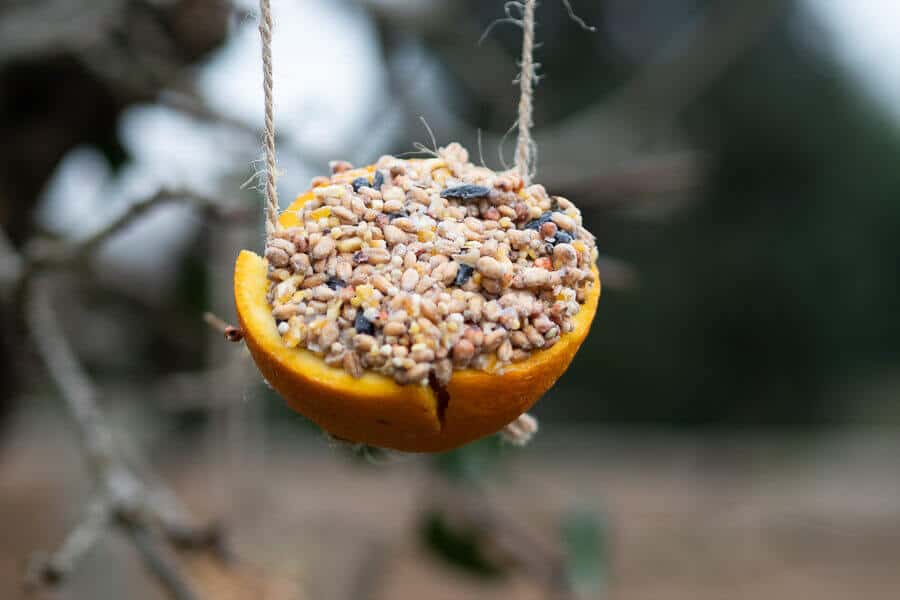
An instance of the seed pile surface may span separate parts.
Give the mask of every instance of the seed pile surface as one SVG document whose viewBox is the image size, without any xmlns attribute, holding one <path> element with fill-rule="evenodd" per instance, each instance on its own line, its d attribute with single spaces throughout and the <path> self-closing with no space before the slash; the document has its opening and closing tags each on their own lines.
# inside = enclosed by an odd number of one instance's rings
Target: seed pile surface
<svg viewBox="0 0 900 600">
<path fill-rule="evenodd" d="M 313 179 L 313 195 L 297 213 L 297 225 L 278 231 L 267 245 L 272 313 L 285 346 L 309 349 L 358 378 L 366 369 L 389 375 L 402 384 L 448 383 L 454 369 L 500 370 L 507 364 L 527 359 L 533 352 L 550 347 L 573 328 L 573 320 L 594 281 L 591 269 L 597 254 L 593 236 L 583 227 L 580 211 L 566 198 L 549 196 L 541 185 L 524 186 L 521 179 L 513 173 L 497 173 L 469 162 L 466 150 L 452 143 L 431 159 L 407 160 L 383 155 L 369 172 L 353 169 L 347 162 L 332 162 L 332 176 Z"/>
</svg>

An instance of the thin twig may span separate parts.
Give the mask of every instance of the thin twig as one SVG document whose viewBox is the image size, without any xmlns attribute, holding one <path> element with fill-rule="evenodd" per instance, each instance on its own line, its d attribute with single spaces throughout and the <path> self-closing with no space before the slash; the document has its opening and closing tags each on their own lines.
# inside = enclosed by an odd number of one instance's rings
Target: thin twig
<svg viewBox="0 0 900 600">
<path fill-rule="evenodd" d="M 239 342 L 243 340 L 244 334 L 240 328 L 232 325 L 220 317 L 210 312 L 205 312 L 203 316 L 205 322 L 213 329 L 222 333 L 227 341 L 235 342 Z"/>
<path fill-rule="evenodd" d="M 61 324 L 51 304 L 49 282 L 43 279 L 31 280 L 26 296 L 26 323 L 36 348 L 77 427 L 88 464 L 100 486 L 99 495 L 117 525 L 124 527 L 140 550 L 145 563 L 176 600 L 191 600 L 195 598 L 187 582 L 165 554 L 165 547 L 156 541 L 153 531 L 156 526 L 165 525 L 164 519 L 167 513 L 153 502 L 162 492 L 152 490 L 125 465 L 113 442 L 111 431 L 99 406 L 97 391 L 79 363 L 72 348 L 63 333 Z M 68 543 L 63 545 L 64 556 L 78 558 L 98 539 L 97 524 L 105 515 L 89 511 L 88 523 L 78 527 Z M 62 576 L 67 571 L 56 569 L 55 574 Z M 64 559 L 64 566 L 73 563 Z"/>
<path fill-rule="evenodd" d="M 127 526 L 128 533 L 148 569 L 168 592 L 173 600 L 198 600 L 198 596 L 195 594 L 165 545 L 165 540 L 160 537 L 151 529 L 141 525 L 136 524 Z"/>
<path fill-rule="evenodd" d="M 101 535 L 105 532 L 109 525 L 112 517 L 110 503 L 104 498 L 97 498 L 89 504 L 88 509 L 84 518 L 67 537 L 57 551 L 48 556 L 38 556 L 33 559 L 26 574 L 26 586 L 31 589 L 44 585 L 54 585 L 59 583 L 75 570 L 80 559 L 95 546 Z"/>
<path fill-rule="evenodd" d="M 162 188 L 151 195 L 132 203 L 121 213 L 86 237 L 75 241 L 37 240 L 31 244 L 25 256 L 27 274 L 47 268 L 56 268 L 80 262 L 84 260 L 106 242 L 150 211 L 167 203 L 186 202 L 196 207 L 211 216 L 223 219 L 244 219 L 250 215 L 250 211 L 240 207 L 227 207 L 221 200 L 182 188 Z"/>
</svg>

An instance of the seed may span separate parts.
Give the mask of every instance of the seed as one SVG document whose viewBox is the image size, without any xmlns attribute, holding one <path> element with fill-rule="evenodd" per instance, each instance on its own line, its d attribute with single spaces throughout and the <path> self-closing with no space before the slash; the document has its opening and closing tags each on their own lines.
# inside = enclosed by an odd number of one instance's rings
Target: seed
<svg viewBox="0 0 900 600">
<path fill-rule="evenodd" d="M 435 376 L 439 384 L 446 385 L 450 381 L 452 374 L 452 364 L 450 360 L 444 359 L 437 361 L 434 365 L 434 370 Z"/>
<path fill-rule="evenodd" d="M 407 240 L 407 234 L 397 227 L 393 225 L 386 225 L 383 229 L 384 237 L 387 242 L 392 245 L 403 243 Z"/>
<path fill-rule="evenodd" d="M 515 349 L 512 354 L 511 359 L 512 362 L 521 362 L 529 358 L 530 355 L 528 351 L 520 349 Z"/>
<path fill-rule="evenodd" d="M 531 288 L 545 286 L 549 283 L 550 277 L 550 272 L 544 269 L 535 267 L 531 267 L 523 270 L 517 277 L 521 277 L 521 287 Z"/>
<path fill-rule="evenodd" d="M 382 248 L 371 247 L 364 250 L 368 258 L 368 262 L 375 264 L 382 264 L 390 262 L 391 258 L 391 254 L 387 250 Z"/>
<path fill-rule="evenodd" d="M 530 347 L 530 343 L 526 335 L 523 331 L 513 331 L 510 335 L 510 341 L 514 347 L 519 348 L 527 349 Z"/>
<path fill-rule="evenodd" d="M 427 377 L 431 367 L 427 364 L 420 363 L 415 365 L 407 371 L 406 376 L 409 382 L 418 382 L 422 381 Z"/>
<path fill-rule="evenodd" d="M 333 343 L 337 341 L 340 335 L 340 330 L 335 322 L 329 320 L 322 328 L 320 334 L 320 345 L 327 348 Z"/>
<path fill-rule="evenodd" d="M 454 285 L 458 287 L 463 285 L 469 280 L 471 276 L 474 271 L 473 267 L 467 264 L 463 263 L 458 263 L 458 271 L 454 281 Z"/>
<path fill-rule="evenodd" d="M 554 236 L 554 244 L 559 244 L 563 243 L 568 244 L 572 242 L 573 240 L 572 236 L 568 233 L 564 231 L 558 231 Z"/>
<path fill-rule="evenodd" d="M 284 249 L 273 246 L 268 246 L 265 251 L 265 257 L 273 267 L 287 267 L 291 257 Z"/>
<path fill-rule="evenodd" d="M 491 207 L 482 213 L 485 220 L 494 222 L 499 220 L 501 215 L 495 207 Z M 484 226 L 486 230 L 489 223 L 485 222 Z M 493 225 L 496 227 L 496 224 Z"/>
<path fill-rule="evenodd" d="M 354 224 L 358 223 L 358 217 L 354 212 L 347 208 L 340 205 L 332 207 L 332 213 L 339 219 L 344 222 Z"/>
<path fill-rule="evenodd" d="M 454 261 L 450 261 L 439 265 L 432 271 L 432 276 L 438 281 L 445 285 L 449 285 L 450 283 L 455 281 L 458 277 L 460 269 L 460 265 Z M 469 275 L 464 277 L 467 279 L 471 274 L 473 268 L 463 265 L 463 267 L 469 269 Z M 463 281 L 455 285 L 460 285 L 466 281 Z"/>
<path fill-rule="evenodd" d="M 486 277 L 494 279 L 501 279 L 508 271 L 508 266 L 489 256 L 481 256 L 476 263 L 476 269 Z"/>
<path fill-rule="evenodd" d="M 556 224 L 551 221 L 543 223 L 540 227 L 540 233 L 543 238 L 552 238 L 558 233 L 558 228 Z"/>
<path fill-rule="evenodd" d="M 502 342 L 497 350 L 497 358 L 502 362 L 509 362 L 512 357 L 513 350 L 512 345 L 509 339 L 507 339 Z"/>
<path fill-rule="evenodd" d="M 379 170 L 380 171 L 376 171 L 373 180 L 372 187 L 376 190 L 381 190 L 381 188 L 384 183 L 384 176 L 383 172 Z"/>
<path fill-rule="evenodd" d="M 496 295 L 502 293 L 503 289 L 501 284 L 499 280 L 485 277 L 480 281 L 481 285 L 487 293 Z"/>
<path fill-rule="evenodd" d="M 301 308 L 296 304 L 284 304 L 275 307 L 272 312 L 273 316 L 276 320 L 286 320 L 299 314 Z"/>
<path fill-rule="evenodd" d="M 346 287 L 347 283 L 343 280 L 336 277 L 330 277 L 325 281 L 325 285 L 332 290 L 337 290 L 337 289 Z"/>
<path fill-rule="evenodd" d="M 577 252 L 573 246 L 569 244 L 562 243 L 556 245 L 553 250 L 553 260 L 554 264 L 557 268 L 565 266 L 566 267 L 576 267 L 578 258 Z"/>
<path fill-rule="evenodd" d="M 317 273 L 305 278 L 301 285 L 301 289 L 310 289 L 318 286 L 324 284 L 328 277 L 323 273 Z"/>
<path fill-rule="evenodd" d="M 340 173 L 349 170 L 353 168 L 352 164 L 346 161 L 331 161 L 329 164 L 332 173 Z"/>
<path fill-rule="evenodd" d="M 375 332 L 374 324 L 361 313 L 357 315 L 357 316 L 354 322 L 354 327 L 357 333 L 366 335 L 367 336 L 372 336 Z"/>
<path fill-rule="evenodd" d="M 489 333 L 484 336 L 484 349 L 489 352 L 495 351 L 506 338 L 508 333 L 506 329 L 500 327 Z"/>
<path fill-rule="evenodd" d="M 343 368 L 355 378 L 361 377 L 363 373 L 359 358 L 355 352 L 349 351 L 345 352 L 342 364 Z"/>
<path fill-rule="evenodd" d="M 455 364 L 463 364 L 468 363 L 474 355 L 475 351 L 474 345 L 469 340 L 463 339 L 457 342 L 453 348 L 452 356 Z"/>
<path fill-rule="evenodd" d="M 317 260 L 328 257 L 335 249 L 335 240 L 329 236 L 325 236 L 320 239 L 313 248 L 312 257 Z"/>
<path fill-rule="evenodd" d="M 422 363 L 434 361 L 435 353 L 424 344 L 414 344 L 412 348 L 411 347 L 410 357 L 417 362 Z"/>
<path fill-rule="evenodd" d="M 523 330 L 529 342 L 533 347 L 540 348 L 544 346 L 545 342 L 544 336 L 540 334 L 534 326 L 529 325 Z"/>
<path fill-rule="evenodd" d="M 362 246 L 362 241 L 358 236 L 339 240 L 336 245 L 339 252 L 344 253 L 344 254 L 358 251 Z"/>
<path fill-rule="evenodd" d="M 566 230 L 571 232 L 575 230 L 575 223 L 573 219 L 564 214 L 560 212 L 553 212 L 552 215 L 552 219 L 555 224 L 561 229 Z"/>
<path fill-rule="evenodd" d="M 398 337 L 403 335 L 407 332 L 406 327 L 401 321 L 391 321 L 384 325 L 383 331 L 385 336 L 396 336 Z"/>
<path fill-rule="evenodd" d="M 491 189 L 483 186 L 468 184 L 464 184 L 443 190 L 439 195 L 443 198 L 449 198 L 461 200 L 469 200 L 487 197 L 491 193 Z"/>
<path fill-rule="evenodd" d="M 419 280 L 419 275 L 417 271 L 413 268 L 409 268 L 403 273 L 401 281 L 401 286 L 404 290 L 409 291 L 413 291 L 415 288 Z"/>
<path fill-rule="evenodd" d="M 551 221 L 555 213 L 551 211 L 546 211 L 537 218 L 527 223 L 524 227 L 524 229 L 528 229 L 539 230 L 543 224 Z"/>
</svg>

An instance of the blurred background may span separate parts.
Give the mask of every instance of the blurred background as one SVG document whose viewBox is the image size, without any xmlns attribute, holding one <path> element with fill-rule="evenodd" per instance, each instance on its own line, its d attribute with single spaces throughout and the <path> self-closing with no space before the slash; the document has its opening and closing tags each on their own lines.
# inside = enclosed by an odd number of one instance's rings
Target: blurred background
<svg viewBox="0 0 900 600">
<path fill-rule="evenodd" d="M 46 248 L 72 249 L 130 209 L 141 216 L 87 249 L 49 259 L 53 304 L 68 342 L 94 383 L 125 459 L 138 473 L 170 483 L 196 515 L 223 522 L 239 559 L 228 564 L 182 550 L 174 555 L 202 598 L 847 598 L 895 598 L 900 590 L 900 236 L 900 5 L 893 1 L 811 0 L 573 0 L 572 7 L 596 32 L 581 27 L 560 0 L 544 0 L 537 11 L 540 72 L 535 111 L 539 183 L 577 203 L 598 240 L 603 298 L 590 336 L 567 374 L 535 409 L 542 433 L 523 451 L 489 439 L 438 457 L 401 456 L 372 449 L 335 447 L 265 387 L 240 344 L 227 344 L 203 322 L 204 310 L 235 321 L 229 280 L 237 251 L 262 247 L 262 197 L 244 183 L 259 167 L 262 106 L 259 42 L 252 0 L 0 0 L 0 266 L 10 273 Z M 431 142 L 425 119 L 440 146 L 457 140 L 495 169 L 513 161 L 517 63 L 522 31 L 503 21 L 478 40 L 504 12 L 503 2 L 467 0 L 274 0 L 274 64 L 281 198 L 286 203 L 337 158 L 360 165 Z M 72 421 L 27 332 L 28 299 L 12 291 L 0 297 L 0 594 L 17 599 L 30 556 L 57 547 L 81 516 L 95 486 Z M 167 598 L 124 537 L 112 532 L 87 552 L 54 598 Z"/>
</svg>

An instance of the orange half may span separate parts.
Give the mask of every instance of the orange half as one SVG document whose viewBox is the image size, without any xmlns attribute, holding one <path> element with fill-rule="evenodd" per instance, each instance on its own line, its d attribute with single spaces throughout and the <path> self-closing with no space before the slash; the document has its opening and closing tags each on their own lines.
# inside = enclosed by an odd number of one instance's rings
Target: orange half
<svg viewBox="0 0 900 600">
<path fill-rule="evenodd" d="M 234 290 L 238 319 L 253 359 L 265 379 L 287 402 L 290 407 L 310 419 L 329 434 L 345 440 L 409 452 L 435 452 L 448 450 L 496 432 L 528 410 L 565 372 L 588 333 L 597 308 L 601 285 L 596 267 L 592 267 L 594 282 L 583 305 L 573 318 L 574 328 L 549 349 L 535 351 L 524 361 L 507 365 L 501 371 L 455 370 L 448 385 L 440 390 L 415 384 L 401 386 L 388 376 L 367 370 L 358 380 L 341 368 L 328 366 L 319 356 L 305 349 L 285 347 L 267 301 L 267 260 L 246 249 L 240 253 L 235 265 Z M 306 194 L 299 197 L 280 217 L 282 227 L 295 226 L 296 212 L 312 195 Z M 365 170 L 356 170 L 345 174 L 349 179 Z"/>
</svg>

